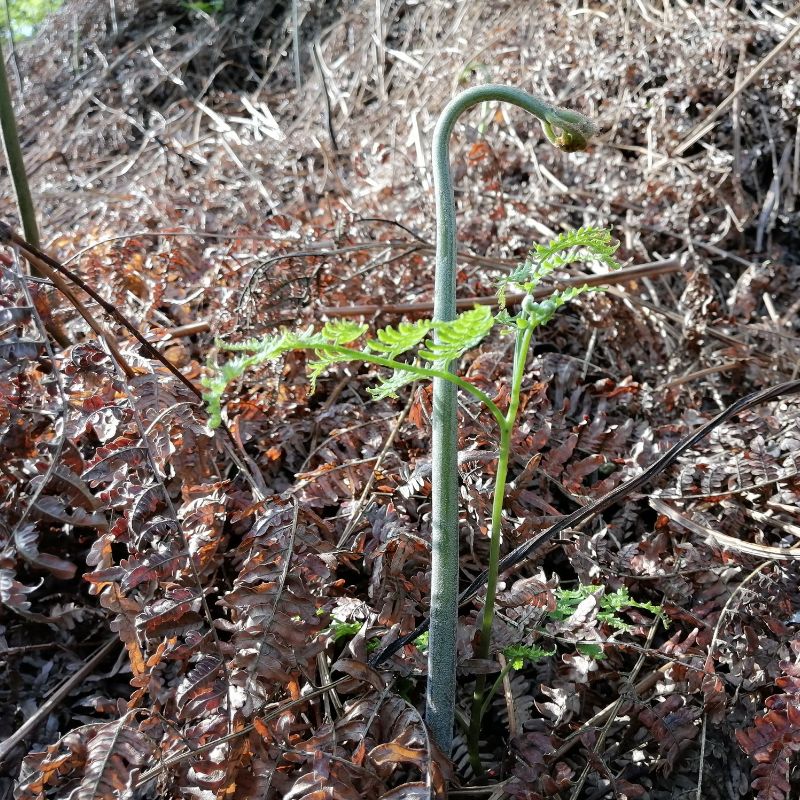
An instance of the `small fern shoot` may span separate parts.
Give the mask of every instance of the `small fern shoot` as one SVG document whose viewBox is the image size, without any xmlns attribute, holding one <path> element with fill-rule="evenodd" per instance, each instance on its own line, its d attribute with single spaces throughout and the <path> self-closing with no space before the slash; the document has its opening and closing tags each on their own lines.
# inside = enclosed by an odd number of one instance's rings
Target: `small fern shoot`
<svg viewBox="0 0 800 800">
<path fill-rule="evenodd" d="M 609 230 L 587 226 L 561 234 L 545 245 L 537 244 L 530 251 L 525 261 L 499 283 L 498 296 L 501 307 L 505 307 L 505 293 L 509 286 L 519 287 L 521 291 L 531 294 L 536 290 L 542 279 L 554 271 L 578 262 L 599 262 L 612 271 L 620 267 L 614 256 L 619 244 L 613 240 Z M 583 285 L 583 287 L 571 287 L 572 294 L 568 296 L 561 293 L 564 302 L 591 288 Z M 595 287 L 594 291 L 603 290 Z"/>
<path fill-rule="evenodd" d="M 385 369 L 369 392 L 376 399 L 392 397 L 405 385 L 418 379 L 443 381 L 454 385 L 482 402 L 497 421 L 500 439 L 493 503 L 487 589 L 477 656 L 485 661 L 491 657 L 491 635 L 500 551 L 501 521 L 512 435 L 519 409 L 523 374 L 534 330 L 550 321 L 559 308 L 583 293 L 599 289 L 587 285 L 553 290 L 546 299 L 536 301 L 534 294 L 543 278 L 576 262 L 597 261 L 612 270 L 620 267 L 614 257 L 617 246 L 608 230 L 586 227 L 562 234 L 546 245 L 535 245 L 525 261 L 497 286 L 500 311 L 496 316 L 488 305 L 479 305 L 446 321 L 419 320 L 381 328 L 370 338 L 367 324 L 346 320 L 329 321 L 318 332 L 311 328 L 298 332 L 289 331 L 233 344 L 217 341 L 218 349 L 235 355 L 222 365 L 210 360 L 207 375 L 202 379 L 211 428 L 219 426 L 222 420 L 222 397 L 228 386 L 248 370 L 292 351 L 303 350 L 314 354 L 307 367 L 313 390 L 320 375 L 335 365 L 348 362 L 366 363 Z M 480 343 L 497 323 L 513 331 L 516 338 L 508 409 L 503 413 L 488 395 L 457 374 L 452 364 Z M 485 676 L 477 677 L 468 735 L 473 768 L 480 773 L 478 748 L 481 720 L 494 690 L 486 698 Z M 512 316 L 505 308 L 505 291 L 510 286 L 526 292 L 518 313 Z M 510 654 L 511 669 L 525 659 L 535 660 L 546 653 L 533 650 Z M 447 590 L 457 599 L 457 582 Z M 431 632 L 435 609 L 431 607 Z"/>
</svg>

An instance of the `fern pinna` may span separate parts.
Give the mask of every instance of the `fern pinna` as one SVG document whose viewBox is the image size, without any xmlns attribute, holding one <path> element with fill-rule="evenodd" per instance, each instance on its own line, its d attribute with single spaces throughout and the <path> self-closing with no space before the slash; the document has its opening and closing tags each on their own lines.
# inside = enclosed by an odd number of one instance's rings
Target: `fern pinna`
<svg viewBox="0 0 800 800">
<path fill-rule="evenodd" d="M 797 754 L 800 750 L 800 664 L 785 660 L 780 666 L 783 674 L 774 681 L 783 692 L 768 697 L 765 703 L 767 709 L 755 718 L 753 726 L 736 731 L 737 741 L 753 762 L 751 773 L 753 778 L 752 787 L 756 792 L 756 800 L 788 800 L 792 796 L 790 778 L 792 766 L 797 763 Z"/>
</svg>

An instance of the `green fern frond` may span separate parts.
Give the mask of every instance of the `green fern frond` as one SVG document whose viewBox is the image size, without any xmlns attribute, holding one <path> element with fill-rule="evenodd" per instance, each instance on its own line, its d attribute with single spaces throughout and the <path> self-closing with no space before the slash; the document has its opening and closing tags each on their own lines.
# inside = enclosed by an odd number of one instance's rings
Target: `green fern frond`
<svg viewBox="0 0 800 800">
<path fill-rule="evenodd" d="M 214 371 L 215 364 L 210 361 L 207 365 L 210 374 L 200 377 L 201 385 L 208 390 L 202 393 L 202 398 L 207 410 L 209 417 L 209 424 L 210 428 L 215 429 L 222 424 L 222 417 L 221 398 L 227 386 L 227 382 L 220 379 Z"/>
<path fill-rule="evenodd" d="M 558 290 L 554 291 L 550 298 L 554 302 L 559 306 L 563 305 L 580 295 L 587 292 L 600 292 L 605 291 L 605 287 L 591 286 L 585 284 L 581 286 L 572 286 L 562 290 Z"/>
<path fill-rule="evenodd" d="M 351 361 L 352 357 L 348 355 L 344 355 L 323 349 L 315 349 L 314 353 L 315 359 L 307 364 L 307 373 L 309 377 L 311 389 L 312 393 L 316 391 L 317 381 L 320 376 L 328 369 L 334 365 Z"/>
<path fill-rule="evenodd" d="M 264 345 L 264 339 L 248 339 L 241 342 L 232 343 L 216 337 L 215 342 L 215 347 L 219 350 L 230 352 L 244 352 L 251 353 L 261 349 Z M 274 341 L 280 337 L 264 337 Z"/>
<path fill-rule="evenodd" d="M 455 360 L 480 343 L 496 322 L 489 306 L 477 306 L 449 322 L 422 320 L 412 323 L 404 322 L 378 330 L 373 338 L 366 341 L 361 351 L 346 348 L 369 330 L 367 324 L 344 320 L 330 321 L 317 331 L 310 327 L 302 331 L 289 331 L 236 343 L 217 341 L 218 349 L 236 354 L 224 364 L 209 362 L 207 374 L 201 378 L 212 427 L 220 426 L 222 397 L 230 383 L 242 377 L 247 370 L 294 350 L 312 350 L 315 358 L 308 363 L 308 372 L 313 390 L 320 375 L 335 364 L 380 356 L 393 371 L 369 392 L 376 399 L 395 397 L 399 389 L 415 380 L 415 376 L 397 362 L 398 356 L 420 347 L 416 355 L 439 366 Z M 599 260 L 611 269 L 620 267 L 613 256 L 618 246 L 607 230 L 587 227 L 562 234 L 546 245 L 535 245 L 524 263 L 500 284 L 498 295 L 502 299 L 507 284 L 517 284 L 530 293 L 543 276 L 576 261 Z M 585 285 L 554 291 L 547 300 L 535 302 L 529 297 L 521 314 L 514 318 L 502 311 L 496 321 L 533 328 L 548 322 L 558 308 L 584 292 L 598 290 Z"/>
<path fill-rule="evenodd" d="M 581 294 L 588 292 L 603 292 L 605 288 L 586 285 L 581 286 L 574 286 L 561 290 L 554 290 L 550 297 L 538 302 L 533 301 L 529 295 L 523 302 L 523 312 L 514 318 L 498 315 L 497 319 L 507 324 L 515 324 L 520 328 L 530 328 L 535 329 L 550 322 L 558 309 Z"/>
<path fill-rule="evenodd" d="M 562 233 L 546 244 L 535 244 L 531 252 L 540 261 L 544 261 L 552 255 L 576 247 L 584 247 L 591 250 L 598 258 L 602 256 L 612 256 L 619 245 L 612 239 L 610 230 L 591 226 L 587 226 Z"/>
<path fill-rule="evenodd" d="M 200 378 L 201 385 L 207 390 L 202 396 L 209 410 L 209 426 L 213 429 L 221 425 L 221 398 L 230 383 L 240 378 L 250 369 L 278 358 L 287 352 L 300 349 L 310 349 L 326 344 L 326 339 L 319 333 L 315 333 L 312 328 L 297 332 L 284 331 L 277 335 L 268 335 L 258 339 L 251 339 L 237 343 L 231 343 L 218 339 L 215 342 L 217 349 L 238 354 L 221 365 L 210 359 L 207 363 L 207 374 Z"/>
<path fill-rule="evenodd" d="M 560 588 L 556 590 L 557 607 L 554 611 L 548 612 L 548 616 L 557 621 L 566 619 L 574 613 L 580 603 L 589 596 L 594 594 L 598 595 L 598 619 L 619 630 L 630 629 L 631 625 L 619 616 L 622 611 L 629 608 L 636 608 L 645 610 L 665 620 L 665 613 L 662 606 L 647 602 L 640 602 L 630 597 L 628 590 L 624 585 L 612 593 L 606 591 L 600 586 L 579 584 L 576 589 L 568 589 Z"/>
<path fill-rule="evenodd" d="M 327 322 L 321 332 L 321 336 L 332 344 L 339 345 L 345 345 L 350 343 L 361 337 L 368 329 L 369 325 L 354 322 L 350 320 L 342 319 Z"/>
<path fill-rule="evenodd" d="M 418 345 L 431 329 L 433 323 L 429 320 L 420 320 L 413 323 L 402 322 L 395 328 L 388 326 L 376 331 L 376 339 L 369 340 L 365 345 L 371 350 L 380 353 L 386 357 L 392 359 Z"/>
<path fill-rule="evenodd" d="M 419 378 L 412 373 L 398 369 L 386 377 L 380 375 L 378 385 L 374 387 L 370 387 L 366 390 L 374 400 L 379 400 L 387 398 L 396 398 L 399 390 L 403 387 L 415 381 Z"/>
<path fill-rule="evenodd" d="M 436 341 L 429 339 L 425 342 L 425 349 L 420 350 L 418 355 L 424 359 L 436 362 L 448 362 L 456 359 L 475 346 L 486 336 L 493 326 L 495 321 L 490 306 L 479 306 L 458 315 L 455 320 L 447 322 L 434 322 L 432 325 L 436 333 Z"/>
<path fill-rule="evenodd" d="M 612 239 L 610 230 L 587 226 L 576 230 L 562 233 L 546 245 L 534 245 L 524 263 L 518 266 L 511 274 L 500 281 L 498 287 L 498 295 L 501 307 L 505 306 L 505 292 L 508 285 L 518 285 L 528 292 L 533 291 L 544 277 L 556 270 L 564 268 L 573 263 L 580 262 L 598 261 L 612 271 L 621 268 L 614 255 L 620 244 Z"/>
<path fill-rule="evenodd" d="M 535 645 L 514 644 L 504 648 L 503 653 L 512 669 L 517 670 L 521 670 L 527 661 L 533 662 L 555 655 L 556 649 L 549 651 Z"/>
<path fill-rule="evenodd" d="M 207 365 L 207 374 L 200 378 L 201 385 L 207 390 L 202 396 L 209 412 L 209 426 L 213 429 L 218 427 L 222 424 L 221 411 L 221 398 L 230 383 L 240 378 L 251 368 L 274 358 L 274 347 L 268 347 L 261 351 L 248 355 L 243 353 L 222 364 L 217 363 L 209 358 Z"/>
<path fill-rule="evenodd" d="M 327 338 L 320 332 L 316 332 L 311 326 L 305 330 L 299 332 L 283 330 L 280 337 L 280 343 L 278 355 L 283 355 L 284 353 L 296 350 L 303 350 L 312 349 L 330 344 Z"/>
</svg>

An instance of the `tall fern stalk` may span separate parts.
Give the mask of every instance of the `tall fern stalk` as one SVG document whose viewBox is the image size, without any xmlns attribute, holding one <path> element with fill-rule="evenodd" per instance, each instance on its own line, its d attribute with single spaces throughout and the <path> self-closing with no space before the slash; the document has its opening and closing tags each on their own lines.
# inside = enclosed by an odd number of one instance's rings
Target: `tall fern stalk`
<svg viewBox="0 0 800 800">
<path fill-rule="evenodd" d="M 34 204 L 31 195 L 20 144 L 9 84 L 5 67 L 4 54 L 0 45 L 0 125 L 5 155 L 15 194 L 20 218 L 26 240 L 39 248 L 39 235 Z M 37 274 L 36 268 L 31 267 L 32 273 Z"/>
<path fill-rule="evenodd" d="M 456 692 L 456 641 L 458 610 L 459 537 L 458 528 L 457 396 L 455 384 L 435 378 L 433 391 L 432 444 L 433 483 L 432 488 L 432 572 L 426 720 L 439 747 L 447 754 L 451 753 Z M 487 101 L 505 101 L 524 109 L 541 120 L 545 134 L 550 142 L 567 151 L 584 149 L 595 130 L 593 123 L 581 114 L 556 107 L 517 88 L 488 84 L 467 89 L 448 104 L 438 120 L 433 139 L 433 161 L 437 224 L 434 320 L 443 323 L 456 318 L 456 238 L 455 205 L 449 155 L 449 139 L 458 117 L 476 104 Z M 487 624 L 491 628 L 491 614 L 486 612 L 482 642 L 488 642 Z M 492 535 L 492 552 L 499 551 L 499 527 Z M 495 506 L 502 508 L 502 490 L 495 493 Z"/>
<path fill-rule="evenodd" d="M 534 298 L 542 278 L 577 261 L 599 261 L 612 270 L 619 266 L 613 257 L 616 247 L 608 231 L 588 227 L 564 233 L 546 245 L 536 245 L 519 267 L 499 284 L 498 297 L 501 312 L 496 316 L 485 304 L 455 316 L 455 242 L 453 194 L 448 162 L 447 139 L 460 112 L 483 100 L 506 99 L 541 117 L 548 140 L 569 151 L 584 146 L 593 126 L 576 113 L 556 109 L 524 93 L 504 87 L 486 86 L 467 91 L 446 108 L 435 134 L 437 205 L 439 218 L 435 318 L 381 328 L 359 348 L 352 345 L 366 335 L 369 325 L 348 320 L 331 320 L 319 330 L 288 331 L 236 344 L 218 342 L 219 348 L 238 354 L 223 364 L 211 363 L 203 381 L 211 428 L 221 424 L 221 399 L 228 385 L 247 370 L 295 350 L 310 350 L 316 357 L 307 365 L 313 386 L 319 376 L 332 365 L 349 361 L 367 363 L 390 370 L 370 392 L 375 399 L 395 396 L 401 387 L 422 377 L 434 381 L 433 450 L 432 590 L 430 619 L 427 721 L 440 749 L 451 751 L 456 690 L 456 641 L 458 586 L 458 529 L 456 437 L 458 388 L 483 403 L 498 425 L 501 440 L 493 504 L 487 590 L 477 655 L 485 660 L 491 656 L 491 634 L 500 555 L 502 511 L 514 429 L 526 361 L 534 331 L 551 320 L 558 308 L 585 291 L 598 291 L 586 285 L 551 291 L 549 298 L 538 303 Z M 510 401 L 505 414 L 485 393 L 455 373 L 455 363 L 467 352 L 476 347 L 497 323 L 515 335 Z M 475 772 L 481 772 L 478 749 L 481 720 L 485 706 L 485 677 L 477 678 L 469 734 L 470 754 Z M 526 293 L 518 314 L 512 317 L 505 309 L 505 292 L 509 285 Z"/>
</svg>

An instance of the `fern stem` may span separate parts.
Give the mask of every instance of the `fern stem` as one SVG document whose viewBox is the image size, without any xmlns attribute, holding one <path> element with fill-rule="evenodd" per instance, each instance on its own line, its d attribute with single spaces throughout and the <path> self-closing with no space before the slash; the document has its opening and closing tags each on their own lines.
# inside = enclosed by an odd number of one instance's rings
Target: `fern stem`
<svg viewBox="0 0 800 800">
<path fill-rule="evenodd" d="M 455 388 L 460 388 L 484 404 L 493 416 L 500 426 L 504 424 L 505 416 L 489 396 L 472 384 L 451 372 L 445 370 L 421 366 L 397 361 L 362 351 L 358 351 L 338 345 L 327 345 L 316 348 L 323 351 L 350 357 L 349 360 L 369 363 L 395 370 L 404 371 L 427 379 L 446 381 Z"/>
<path fill-rule="evenodd" d="M 36 218 L 36 211 L 31 193 L 21 149 L 12 98 L 6 70 L 4 53 L 0 45 L 0 129 L 3 148 L 16 200 L 18 212 L 26 241 L 38 249 L 40 242 L 39 231 Z M 66 334 L 52 318 L 50 293 L 45 288 L 39 289 L 34 288 L 34 292 L 40 299 L 44 316 L 44 328 L 63 347 L 68 347 L 71 343 Z M 42 271 L 31 260 L 27 258 L 31 276 L 44 278 Z"/>
<path fill-rule="evenodd" d="M 39 235 L 34 204 L 32 199 L 20 145 L 15 116 L 5 66 L 4 55 L 0 46 L 0 123 L 4 149 L 15 195 L 19 214 L 26 240 L 39 248 Z M 33 274 L 38 274 L 34 267 L 30 267 Z"/>
<path fill-rule="evenodd" d="M 479 659 L 488 660 L 491 652 L 491 634 L 494 615 L 495 598 L 499 572 L 500 550 L 502 534 L 502 515 L 511 449 L 511 438 L 519 409 L 522 380 L 533 331 L 531 326 L 516 334 L 511 392 L 509 408 L 501 427 L 501 434 L 497 472 L 495 480 L 492 512 L 491 533 L 486 595 L 482 616 L 480 638 L 476 654 Z M 477 676 L 473 699 L 468 736 L 468 746 L 470 762 L 476 775 L 482 774 L 479 750 L 479 738 L 485 703 L 486 676 L 482 674 Z"/>
<path fill-rule="evenodd" d="M 451 753 L 456 692 L 456 634 L 458 613 L 458 582 L 459 560 L 457 444 L 457 400 L 456 387 L 453 382 L 439 377 L 434 380 L 432 461 L 433 471 L 432 500 L 432 556 L 431 601 L 426 704 L 426 721 L 439 748 L 447 755 Z M 470 88 L 456 97 L 446 106 L 438 120 L 433 139 L 433 164 L 437 222 L 434 321 L 450 321 L 455 318 L 456 246 L 455 205 L 449 159 L 449 138 L 460 115 L 478 103 L 496 100 L 508 102 L 529 112 L 541 120 L 545 134 L 552 143 L 567 151 L 583 149 L 595 129 L 589 120 L 578 113 L 559 108 L 514 87 L 489 84 Z"/>
<path fill-rule="evenodd" d="M 490 656 L 491 630 L 494 613 L 494 604 L 498 575 L 497 564 L 499 563 L 503 501 L 509 461 L 512 428 L 504 423 L 501 430 L 500 449 L 494 491 L 492 514 L 489 565 L 485 603 L 482 614 L 480 637 L 476 657 L 485 660 Z M 486 681 L 486 674 L 479 674 L 476 679 L 467 740 L 470 762 L 477 777 L 483 773 L 479 751 L 479 742 Z"/>
</svg>

